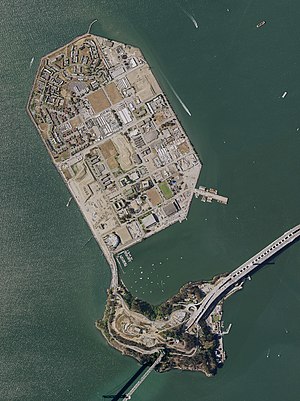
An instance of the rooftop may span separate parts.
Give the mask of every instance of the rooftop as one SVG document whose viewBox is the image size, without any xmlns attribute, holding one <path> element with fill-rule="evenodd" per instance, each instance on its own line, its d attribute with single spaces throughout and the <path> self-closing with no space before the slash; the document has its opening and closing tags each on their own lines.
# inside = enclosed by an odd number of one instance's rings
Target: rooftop
<svg viewBox="0 0 300 401">
<path fill-rule="evenodd" d="M 28 110 L 53 161 L 78 204 L 95 237 L 107 256 L 126 248 L 186 217 L 201 168 L 201 164 L 184 130 L 140 50 L 135 47 L 94 35 L 85 34 L 42 58 L 36 76 L 28 105 Z"/>
</svg>

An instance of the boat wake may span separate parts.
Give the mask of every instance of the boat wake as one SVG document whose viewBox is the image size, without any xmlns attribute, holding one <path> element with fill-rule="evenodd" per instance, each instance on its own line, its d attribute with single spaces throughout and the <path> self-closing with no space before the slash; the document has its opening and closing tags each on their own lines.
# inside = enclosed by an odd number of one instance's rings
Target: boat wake
<svg viewBox="0 0 300 401">
<path fill-rule="evenodd" d="M 70 207 L 69 206 L 73 198 L 71 197 L 70 197 L 66 205 L 66 207 Z"/>
<path fill-rule="evenodd" d="M 192 15 L 182 8 L 183 13 L 192 21 L 196 29 L 199 28 L 198 24 L 196 20 L 193 16 L 194 15 Z"/>
<path fill-rule="evenodd" d="M 30 70 L 34 61 L 34 57 L 33 56 L 30 62 L 29 68 Z"/>
<path fill-rule="evenodd" d="M 192 115 L 188 108 L 181 99 L 170 83 L 169 84 L 171 89 L 174 94 L 180 103 L 183 108 L 187 113 L 189 116 L 193 116 Z"/>
<path fill-rule="evenodd" d="M 189 116 L 193 116 L 192 115 L 188 108 L 179 96 L 167 78 L 163 72 L 161 70 L 161 73 L 167 83 L 175 96 L 183 108 Z"/>
</svg>

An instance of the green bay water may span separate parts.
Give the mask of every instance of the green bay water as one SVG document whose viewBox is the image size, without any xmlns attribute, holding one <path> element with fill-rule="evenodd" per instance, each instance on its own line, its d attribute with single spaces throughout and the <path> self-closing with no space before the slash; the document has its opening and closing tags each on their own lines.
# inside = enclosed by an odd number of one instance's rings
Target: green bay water
<svg viewBox="0 0 300 401">
<path fill-rule="evenodd" d="M 92 27 L 92 33 L 140 46 L 204 164 L 199 183 L 216 189 L 230 198 L 229 205 L 205 204 L 194 198 L 187 221 L 176 225 L 132 248 L 134 260 L 122 273 L 122 278 L 134 294 L 154 303 L 159 303 L 176 292 L 186 281 L 211 278 L 215 274 L 233 269 L 286 230 L 300 222 L 299 199 L 300 99 L 300 28 L 297 17 L 300 7 L 296 1 L 207 1 L 86 0 L 39 2 L 33 0 L 1 3 L 1 118 L 1 270 L 0 293 L 1 314 L 0 337 L 0 401 L 95 401 L 117 390 L 139 367 L 135 361 L 110 348 L 94 327 L 94 321 L 102 315 L 111 273 L 95 241 L 87 242 L 91 234 L 75 203 L 65 208 L 70 194 L 56 171 L 25 110 L 39 58 L 86 31 L 90 22 L 99 19 Z M 152 373 L 133 396 L 138 401 L 192 400 L 213 401 L 294 401 L 299 399 L 298 361 L 300 356 L 299 291 L 300 243 L 296 242 L 245 284 L 245 288 L 226 301 L 224 309 L 225 324 L 233 323 L 225 342 L 228 359 L 215 378 L 206 379 L 202 374 L 174 371 L 163 374 Z M 193 114 L 190 118 L 178 101 L 171 86 Z M 183 10 L 195 17 L 199 26 L 197 30 Z M 256 29 L 257 22 L 263 19 L 268 22 L 262 29 Z M 283 91 L 288 91 L 287 98 L 281 99 Z M 30 70 L 29 64 L 32 57 L 36 57 Z"/>
</svg>

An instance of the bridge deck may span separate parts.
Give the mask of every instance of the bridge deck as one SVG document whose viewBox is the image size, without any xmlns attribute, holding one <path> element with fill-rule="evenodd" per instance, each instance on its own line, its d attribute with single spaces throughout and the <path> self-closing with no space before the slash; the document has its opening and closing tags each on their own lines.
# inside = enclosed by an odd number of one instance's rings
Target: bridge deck
<svg viewBox="0 0 300 401">
<path fill-rule="evenodd" d="M 186 330 L 188 330 L 196 323 L 214 306 L 215 302 L 227 293 L 230 288 L 242 280 L 260 265 L 286 246 L 300 236 L 300 225 L 298 225 L 285 233 L 251 258 L 240 266 L 227 276 L 220 281 L 203 299 L 199 307 L 191 316 L 187 323 Z"/>
<path fill-rule="evenodd" d="M 139 381 L 135 384 L 124 399 L 124 401 L 127 401 L 131 399 L 131 397 L 133 394 L 143 382 L 156 366 L 157 365 L 159 364 L 163 356 L 163 353 L 161 353 L 155 361 L 143 375 Z"/>
</svg>

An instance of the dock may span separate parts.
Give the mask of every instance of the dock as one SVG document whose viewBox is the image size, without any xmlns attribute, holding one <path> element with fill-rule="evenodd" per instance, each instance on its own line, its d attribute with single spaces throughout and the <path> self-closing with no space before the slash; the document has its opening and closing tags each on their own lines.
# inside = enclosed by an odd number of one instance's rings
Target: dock
<svg viewBox="0 0 300 401">
<path fill-rule="evenodd" d="M 210 203 L 214 200 L 220 203 L 224 204 L 228 204 L 228 197 L 223 196 L 218 194 L 218 192 L 216 189 L 210 188 L 209 189 L 203 186 L 199 186 L 199 189 L 195 188 L 194 193 L 196 198 L 197 198 L 201 195 L 201 201 Z"/>
<path fill-rule="evenodd" d="M 222 331 L 221 335 L 223 336 L 224 335 L 230 334 L 229 333 L 231 329 L 232 325 L 231 322 L 225 331 Z"/>
<path fill-rule="evenodd" d="M 125 268 L 128 264 L 129 263 L 133 261 L 133 258 L 130 251 L 128 250 L 126 250 L 121 252 L 116 255 L 116 259 L 121 268 L 123 267 Z"/>
</svg>

